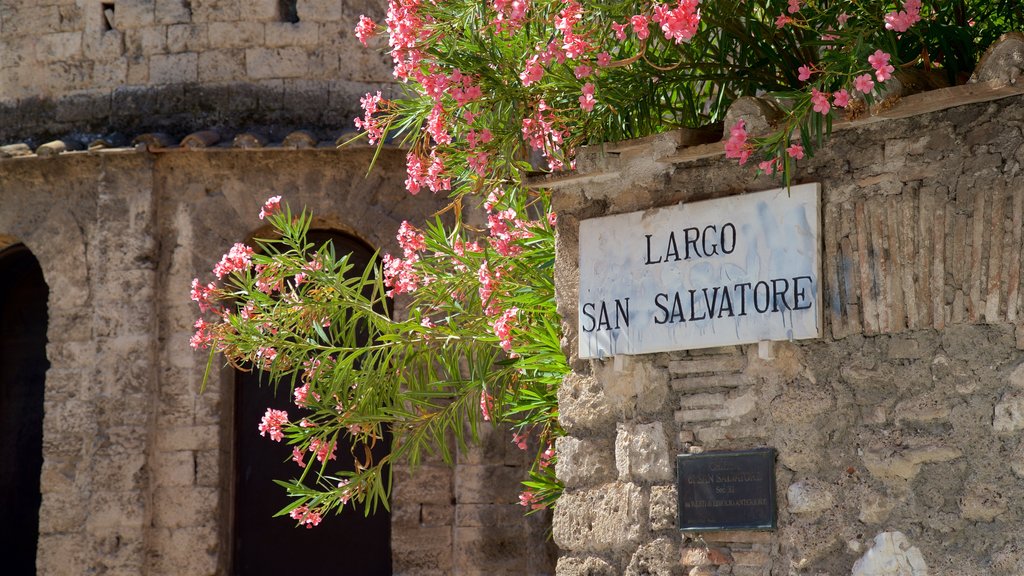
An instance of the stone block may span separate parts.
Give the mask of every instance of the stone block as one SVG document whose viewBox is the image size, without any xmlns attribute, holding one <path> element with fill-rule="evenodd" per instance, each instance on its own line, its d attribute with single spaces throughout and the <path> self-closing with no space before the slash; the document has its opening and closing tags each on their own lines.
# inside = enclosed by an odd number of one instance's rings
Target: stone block
<svg viewBox="0 0 1024 576">
<path fill-rule="evenodd" d="M 251 48 L 246 50 L 245 54 L 247 75 L 253 79 L 290 78 L 300 78 L 306 76 L 308 70 L 309 56 L 306 50 L 297 47 L 268 49 L 264 48 Z"/>
<path fill-rule="evenodd" d="M 863 459 L 865 468 L 874 476 L 882 480 L 912 479 L 918 475 L 923 464 L 930 462 L 945 462 L 961 457 L 962 453 L 959 449 L 934 443 L 919 446 L 894 449 L 871 449 L 864 452 Z"/>
<path fill-rule="evenodd" d="M 207 25 L 175 24 L 167 26 L 167 51 L 171 53 L 186 52 L 198 52 L 201 56 L 209 47 Z"/>
<path fill-rule="evenodd" d="M 149 79 L 152 84 L 176 84 L 194 82 L 198 80 L 198 54 L 190 52 L 176 54 L 156 55 L 150 58 Z"/>
<path fill-rule="evenodd" d="M 120 30 L 143 28 L 154 24 L 156 16 L 155 7 L 155 0 L 118 0 L 116 4 L 114 27 Z"/>
<path fill-rule="evenodd" d="M 855 563 L 852 570 L 852 576 L 876 576 L 882 574 L 897 576 L 927 576 L 929 572 L 923 556 L 918 548 L 911 545 L 904 534 L 898 531 L 878 533 L 875 538 L 872 547 L 859 559 Z"/>
<path fill-rule="evenodd" d="M 1019 391 L 1015 390 L 1006 392 L 994 408 L 992 425 L 995 432 L 1000 434 L 1011 433 L 1024 429 L 1024 391 Z"/>
<path fill-rule="evenodd" d="M 300 22 L 296 23 L 280 22 L 268 22 L 265 26 L 265 45 L 269 48 L 296 46 L 312 49 L 317 47 L 319 42 L 319 27 L 316 23 Z"/>
<path fill-rule="evenodd" d="M 596 439 L 588 438 L 583 439 L 570 436 L 565 436 L 556 439 L 556 452 L 558 456 L 556 463 L 556 476 L 568 487 L 577 487 L 597 485 L 606 483 L 615 479 L 617 475 L 615 461 L 615 452 L 610 440 L 600 438 Z"/>
<path fill-rule="evenodd" d="M 165 451 L 198 450 L 213 450 L 219 448 L 220 438 L 220 429 L 219 425 L 197 426 L 189 426 L 172 426 L 161 428 L 156 434 L 155 446 L 158 450 Z"/>
<path fill-rule="evenodd" d="M 563 554 L 559 558 L 557 563 L 555 572 L 556 576 L 618 576 L 618 572 L 609 562 L 602 558 L 597 556 L 568 556 Z"/>
<path fill-rule="evenodd" d="M 421 465 L 411 471 L 407 468 L 396 467 L 393 472 L 394 478 L 393 499 L 404 504 L 413 503 L 448 502 L 453 498 L 454 492 L 452 480 L 452 469 L 446 466 L 434 465 Z"/>
<path fill-rule="evenodd" d="M 57 5 L 40 5 L 26 2 L 19 5 L 14 12 L 5 15 L 3 22 L 3 32 L 5 36 L 9 36 L 43 34 L 59 32 L 61 28 L 60 23 L 60 11 Z"/>
<path fill-rule="evenodd" d="M 218 21 L 225 22 L 234 22 L 240 20 L 241 16 L 241 5 L 249 0 L 191 0 L 192 10 L 192 22 L 201 23 Z"/>
<path fill-rule="evenodd" d="M 650 524 L 652 530 L 670 530 L 678 527 L 678 493 L 675 485 L 663 485 L 661 486 L 652 486 L 650 496 Z"/>
<path fill-rule="evenodd" d="M 808 479 L 791 484 L 787 490 L 787 508 L 790 513 L 797 514 L 819 514 L 832 508 L 835 504 L 835 499 L 832 488 L 823 482 L 813 479 Z"/>
<path fill-rule="evenodd" d="M 330 22 L 340 20 L 342 16 L 342 2 L 339 0 L 298 0 L 297 5 L 298 15 L 300 21 L 320 22 Z"/>
<path fill-rule="evenodd" d="M 176 24 L 183 24 L 190 25 L 192 17 L 191 3 L 183 0 L 155 0 L 154 9 L 154 19 L 157 24 L 167 25 Z"/>
<path fill-rule="evenodd" d="M 98 87 L 109 89 L 126 83 L 128 71 L 128 64 L 125 59 L 119 58 L 113 61 L 103 62 L 97 62 L 94 67 L 93 72 L 93 82 Z M 96 114 L 95 108 L 89 118 L 94 118 Z M 109 108 L 109 97 L 106 104 Z"/>
<path fill-rule="evenodd" d="M 669 457 L 669 442 L 661 422 L 648 424 L 618 424 L 615 445 L 615 462 L 620 481 L 654 482 L 671 480 L 674 475 L 674 459 Z"/>
<path fill-rule="evenodd" d="M 196 469 L 197 465 L 194 451 L 174 451 L 172 452 L 162 452 L 154 458 L 152 463 L 153 479 L 156 486 L 190 486 L 196 483 Z"/>
<path fill-rule="evenodd" d="M 528 478 L 526 470 L 522 468 L 499 465 L 464 465 L 458 467 L 455 477 L 455 500 L 461 504 L 512 504 L 518 502 L 518 495 L 522 491 L 521 482 Z"/>
<path fill-rule="evenodd" d="M 244 79 L 246 72 L 244 50 L 212 50 L 199 53 L 197 65 L 197 73 L 199 82 L 207 82 L 230 81 Z"/>
<path fill-rule="evenodd" d="M 453 562 L 455 570 L 460 574 L 486 567 L 487 572 L 493 574 L 525 574 L 525 558 L 523 553 L 523 544 L 524 530 L 522 526 L 513 525 L 511 526 L 492 526 L 484 528 L 473 528 L 455 527 L 454 532 L 454 541 Z"/>
<path fill-rule="evenodd" d="M 223 454 L 217 450 L 201 450 L 195 452 L 195 482 L 197 486 L 212 487 L 217 487 L 221 486 L 221 478 L 230 472 L 222 469 L 224 459 Z"/>
<path fill-rule="evenodd" d="M 562 496 L 554 512 L 552 531 L 556 544 L 565 551 L 605 553 L 612 551 L 623 551 L 637 545 L 640 541 L 648 514 L 640 487 L 630 483 L 611 483 L 594 489 L 577 491 L 566 491 Z"/>
<path fill-rule="evenodd" d="M 558 390 L 559 422 L 570 434 L 575 432 L 607 430 L 611 428 L 616 419 L 599 381 L 594 376 L 585 376 L 572 372 L 565 376 Z"/>
<path fill-rule="evenodd" d="M 405 530 L 392 535 L 393 568 L 396 574 L 409 574 L 439 575 L 452 574 L 453 564 L 452 552 L 453 540 L 453 527 L 425 527 L 423 528 Z"/>
<path fill-rule="evenodd" d="M 270 22 L 279 21 L 281 17 L 280 10 L 280 0 L 247 0 L 246 2 L 242 2 L 239 7 L 240 11 L 240 19 L 247 22 Z"/>
<path fill-rule="evenodd" d="M 35 47 L 35 54 L 37 59 L 46 62 L 62 61 L 82 56 L 83 48 L 83 32 L 63 32 L 58 33 L 39 35 Z"/>
<path fill-rule="evenodd" d="M 988 48 L 980 60 L 970 81 L 974 83 L 979 82 L 990 82 L 1001 85 L 1015 85 L 1024 69 L 1024 34 L 1017 32 L 1013 32 L 1004 35 Z"/>
<path fill-rule="evenodd" d="M 461 527 L 471 527 L 484 528 L 490 526 L 512 525 L 522 523 L 524 519 L 524 508 L 518 504 L 507 504 L 503 505 L 493 504 L 464 504 L 460 502 L 455 510 L 455 525 Z"/>
<path fill-rule="evenodd" d="M 207 28 L 208 45 L 211 49 L 251 48 L 264 45 L 264 24 L 260 22 L 211 22 Z"/>
<path fill-rule="evenodd" d="M 669 392 L 668 371 L 645 362 L 626 359 L 621 367 L 617 368 L 614 361 L 599 364 L 595 372 L 604 387 L 606 396 L 612 409 L 628 417 L 638 410 L 645 413 L 656 412 L 663 408 Z"/>
<path fill-rule="evenodd" d="M 186 488 L 178 486 L 163 486 L 156 489 L 153 496 L 153 522 L 156 527 L 177 529 L 189 527 L 214 525 L 217 515 L 218 489 L 211 487 L 198 487 Z"/>
<path fill-rule="evenodd" d="M 662 537 L 648 543 L 641 545 L 631 558 L 625 572 L 625 576 L 673 576 L 678 573 L 679 562 L 678 557 L 679 542 L 667 537 Z"/>
</svg>

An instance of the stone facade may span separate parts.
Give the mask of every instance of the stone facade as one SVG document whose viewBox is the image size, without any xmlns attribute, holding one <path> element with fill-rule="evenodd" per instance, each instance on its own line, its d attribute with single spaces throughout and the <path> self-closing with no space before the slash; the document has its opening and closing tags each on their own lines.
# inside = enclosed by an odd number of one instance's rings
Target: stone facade
<svg viewBox="0 0 1024 576">
<path fill-rule="evenodd" d="M 297 150 L 181 149 L 152 154 L 143 148 L 0 160 L 0 188 L 5 202 L 0 214 L 0 247 L 22 241 L 38 259 L 50 290 L 44 428 L 44 456 L 37 564 L 39 574 L 222 574 L 230 571 L 230 503 L 233 375 L 227 370 L 199 394 L 206 356 L 192 352 L 187 345 L 197 311 L 187 297 L 191 278 L 204 273 L 231 244 L 259 234 L 257 212 L 267 196 L 281 193 L 293 207 L 309 207 L 317 216 L 316 226 L 353 235 L 373 247 L 397 251 L 394 235 L 402 219 L 417 220 L 441 207 L 439 198 L 410 196 L 404 189 L 404 151 L 386 149 L 367 177 L 373 148 Z M 397 469 L 392 506 L 392 554 L 395 574 L 544 574 L 553 570 L 553 552 L 544 515 L 525 518 L 516 498 L 529 459 L 498 430 L 486 434 L 481 446 L 459 454 L 456 467 L 427 462 L 414 473 Z"/>
<path fill-rule="evenodd" d="M 558 476 L 567 484 L 554 516 L 554 537 L 560 548 L 557 575 L 624 574 L 766 576 L 770 574 L 859 575 L 901 574 L 1011 575 L 1024 573 L 1024 547 L 1017 529 L 1024 515 L 1020 431 L 1024 426 L 1024 298 L 1020 289 L 1024 206 L 1024 98 L 1020 89 L 975 85 L 912 96 L 882 114 L 842 125 L 815 157 L 801 162 L 794 183 L 821 183 L 824 326 L 821 339 L 588 360 L 576 357 L 579 220 L 773 188 L 779 183 L 723 158 L 721 144 L 685 148 L 682 133 L 605 146 L 580 155 L 577 175 L 552 181 L 558 224 L 556 283 L 566 332 L 565 349 L 573 368 L 559 392 L 560 418 L 569 435 L 559 440 Z M 777 448 L 777 531 L 710 531 L 697 535 L 677 530 L 676 454 L 767 447 Z"/>
<path fill-rule="evenodd" d="M 159 129 L 186 132 L 212 126 L 314 127 L 329 132 L 351 127 L 351 119 L 358 113 L 359 97 L 370 90 L 390 90 L 392 79 L 389 58 L 382 50 L 365 50 L 351 33 L 361 13 L 381 20 L 387 4 L 378 1 L 304 0 L 47 0 L 32 1 L 0 0 L 0 141 L 29 137 L 54 137 L 74 133 L 123 131 L 132 134 Z"/>
</svg>

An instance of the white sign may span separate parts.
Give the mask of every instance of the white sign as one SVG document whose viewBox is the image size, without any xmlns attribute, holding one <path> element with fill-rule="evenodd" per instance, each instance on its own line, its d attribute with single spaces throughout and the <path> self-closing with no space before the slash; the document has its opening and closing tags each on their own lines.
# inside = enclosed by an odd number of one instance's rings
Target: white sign
<svg viewBox="0 0 1024 576">
<path fill-rule="evenodd" d="M 819 242 L 819 184 L 808 184 L 743 195 L 580 221 L 579 357 L 590 358 L 703 348 L 763 341 L 818 338 L 822 319 Z"/>
</svg>

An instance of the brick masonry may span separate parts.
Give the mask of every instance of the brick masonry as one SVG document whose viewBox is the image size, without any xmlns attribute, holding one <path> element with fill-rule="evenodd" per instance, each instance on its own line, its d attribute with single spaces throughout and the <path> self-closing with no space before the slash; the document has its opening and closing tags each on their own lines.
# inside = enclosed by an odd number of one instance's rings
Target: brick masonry
<svg viewBox="0 0 1024 576">
<path fill-rule="evenodd" d="M 554 517 L 554 536 L 560 547 L 557 575 L 622 574 L 766 576 L 781 573 L 827 575 L 878 574 L 881 566 L 904 566 L 904 574 L 1024 574 L 1024 548 L 1015 528 L 1024 515 L 1020 431 L 1024 426 L 1021 269 L 1024 202 L 1024 99 L 1019 90 L 981 96 L 988 88 L 964 87 L 905 99 L 882 118 L 869 118 L 844 125 L 814 158 L 801 162 L 795 181 L 822 183 L 822 243 L 825 314 L 822 339 L 775 345 L 761 354 L 757 345 L 584 361 L 575 356 L 578 224 L 581 219 L 769 189 L 779 184 L 721 157 L 721 145 L 682 148 L 683 133 L 605 146 L 580 155 L 577 174 L 550 182 L 559 219 L 556 282 L 566 332 L 565 351 L 575 369 L 560 389 L 560 417 L 569 435 L 559 441 L 558 473 L 568 487 Z M 763 447 L 777 448 L 778 530 L 681 535 L 677 528 L 675 470 L 665 467 L 680 453 Z"/>
</svg>

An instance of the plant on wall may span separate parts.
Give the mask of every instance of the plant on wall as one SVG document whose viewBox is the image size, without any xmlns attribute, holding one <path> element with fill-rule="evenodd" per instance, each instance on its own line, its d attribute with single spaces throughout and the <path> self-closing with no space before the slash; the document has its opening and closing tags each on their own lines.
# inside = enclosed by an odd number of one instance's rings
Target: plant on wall
<svg viewBox="0 0 1024 576">
<path fill-rule="evenodd" d="M 588 144 L 638 137 L 682 127 L 721 129 L 727 109 L 739 96 L 761 96 L 778 108 L 781 117 L 770 133 L 751 135 L 742 121 L 726 128 L 725 156 L 754 166 L 756 173 L 790 181 L 800 160 L 820 146 L 836 118 L 857 116 L 895 97 L 895 84 L 923 76 L 945 83 L 964 82 L 982 50 L 1002 33 L 1024 24 L 1024 9 L 1016 0 L 888 1 L 764 0 L 681 0 L 672 3 L 497 0 L 493 2 L 390 0 L 383 24 L 362 16 L 354 34 L 366 44 L 386 45 L 403 88 L 400 99 L 367 93 L 356 125 L 371 144 L 400 143 L 407 152 L 407 191 L 449 196 L 449 209 L 423 223 L 403 223 L 397 235 L 402 254 L 382 256 L 381 273 L 351 269 L 345 257 L 307 244 L 308 214 L 294 215 L 274 197 L 263 209 L 281 239 L 262 241 L 260 253 L 237 244 L 213 270 L 221 282 L 193 283 L 193 298 L 215 318 L 198 320 L 192 345 L 223 353 L 232 365 L 269 372 L 295 396 L 296 410 L 269 411 L 254 430 L 291 446 L 297 477 L 282 484 L 294 500 L 285 513 L 310 526 L 332 509 L 353 501 L 369 511 L 388 501 L 390 462 L 416 462 L 434 452 L 451 462 L 453 446 L 473 437 L 481 421 L 505 422 L 513 430 L 512 442 L 537 454 L 520 499 L 528 511 L 554 505 L 561 488 L 554 474 L 558 384 L 568 371 L 553 290 L 556 216 L 550 211 L 548 192 L 529 183 L 537 173 L 572 171 L 575 149 Z M 331 469 L 331 454 L 339 448 L 366 455 L 352 471 Z M 390 430 L 394 450 L 384 461 L 373 461 L 366 449 Z M 408 301 L 407 313 L 388 315 L 388 295 Z"/>
</svg>

